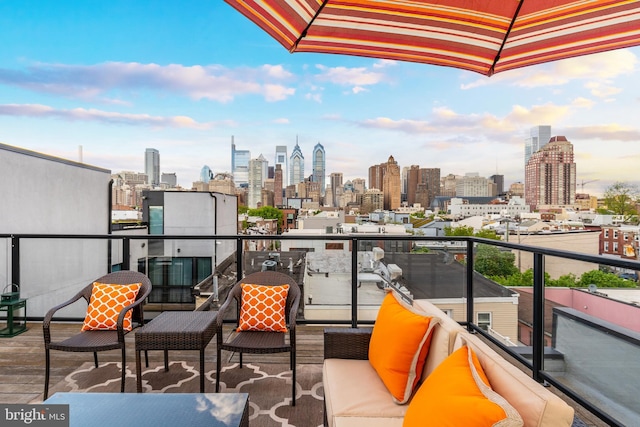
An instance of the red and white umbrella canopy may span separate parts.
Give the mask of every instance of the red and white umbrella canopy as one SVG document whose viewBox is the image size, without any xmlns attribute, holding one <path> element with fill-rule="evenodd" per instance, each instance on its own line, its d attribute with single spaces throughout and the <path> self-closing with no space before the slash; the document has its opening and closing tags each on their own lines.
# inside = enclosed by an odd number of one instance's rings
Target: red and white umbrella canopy
<svg viewBox="0 0 640 427">
<path fill-rule="evenodd" d="M 224 0 L 268 33 L 291 52 L 309 52 L 343 54 L 423 63 L 460 68 L 489 76 L 495 73 L 556 60 L 633 46 L 640 44 L 640 1 L 574 0 L 447 0 L 434 1 L 413 0 Z"/>
</svg>

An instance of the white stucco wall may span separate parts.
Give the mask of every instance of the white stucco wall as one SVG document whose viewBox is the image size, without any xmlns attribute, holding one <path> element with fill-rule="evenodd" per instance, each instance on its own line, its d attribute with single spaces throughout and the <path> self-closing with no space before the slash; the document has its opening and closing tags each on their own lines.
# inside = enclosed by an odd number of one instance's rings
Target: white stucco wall
<svg viewBox="0 0 640 427">
<path fill-rule="evenodd" d="M 237 235 L 237 197 L 220 193 L 198 192 L 164 192 L 164 235 Z M 165 256 L 212 256 L 214 244 L 213 240 L 176 240 L 165 242 Z M 237 243 L 233 240 L 222 240 L 214 247 L 218 263 L 235 251 Z"/>
<path fill-rule="evenodd" d="M 109 170 L 70 161 L 6 145 L 0 144 L 0 180 L 1 186 L 0 234 L 107 234 L 110 226 L 109 208 L 110 174 Z M 28 299 L 27 316 L 42 317 L 50 307 L 65 300 L 91 281 L 107 272 L 107 251 L 108 245 L 106 240 L 44 239 L 20 239 L 20 283 L 21 297 Z M 15 282 L 11 276 L 11 253 L 9 240 L 5 238 L 0 245 L 0 283 L 3 287 L 9 281 Z M 61 316 L 75 316 L 85 312 L 84 306 L 61 312 Z"/>
</svg>

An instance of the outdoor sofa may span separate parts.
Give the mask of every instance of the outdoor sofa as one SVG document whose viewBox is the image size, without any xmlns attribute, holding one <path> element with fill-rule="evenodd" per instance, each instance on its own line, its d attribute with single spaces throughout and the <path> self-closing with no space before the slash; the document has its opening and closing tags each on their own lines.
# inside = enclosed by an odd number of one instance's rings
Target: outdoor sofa
<svg viewBox="0 0 640 427">
<path fill-rule="evenodd" d="M 325 332 L 323 378 L 326 427 L 386 427 L 403 426 L 406 414 L 411 407 L 414 424 L 408 422 L 404 425 L 415 425 L 416 415 L 423 408 L 415 407 L 436 401 L 435 406 L 431 405 L 429 411 L 418 416 L 422 421 L 416 425 L 471 425 L 466 421 L 455 421 L 457 417 L 476 411 L 474 404 L 464 400 L 437 402 L 445 392 L 439 392 L 428 395 L 429 390 L 420 392 L 430 374 L 451 355 L 464 345 L 473 350 L 492 389 L 517 411 L 521 421 L 504 421 L 490 425 L 508 426 L 523 425 L 527 427 L 555 427 L 572 426 L 575 411 L 561 399 L 494 351 L 476 335 L 470 334 L 464 328 L 427 300 L 416 300 L 409 309 L 414 312 L 431 316 L 435 319 L 424 367 L 415 375 L 421 375 L 406 404 L 398 404 L 368 359 L 372 328 L 327 328 Z M 484 425 L 477 416 L 473 413 L 474 425 Z M 398 337 L 404 333 L 400 324 L 397 328 Z M 446 382 L 456 384 L 445 374 Z M 436 415 L 447 422 L 433 420 Z"/>
</svg>

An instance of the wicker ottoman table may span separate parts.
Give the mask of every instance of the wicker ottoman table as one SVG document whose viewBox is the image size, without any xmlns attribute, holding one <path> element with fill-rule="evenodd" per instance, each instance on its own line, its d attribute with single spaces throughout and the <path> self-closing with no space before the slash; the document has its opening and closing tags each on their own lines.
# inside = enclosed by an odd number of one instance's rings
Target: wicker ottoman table
<svg viewBox="0 0 640 427">
<path fill-rule="evenodd" d="M 205 372 L 204 351 L 216 332 L 216 321 L 217 311 L 168 311 L 162 313 L 146 325 L 135 332 L 136 367 L 137 385 L 137 392 L 142 393 L 141 364 L 140 352 L 151 350 L 164 350 L 165 371 L 168 371 L 168 350 L 200 350 L 200 392 L 204 393 L 204 378 Z M 146 364 L 148 367 L 148 359 Z"/>
</svg>

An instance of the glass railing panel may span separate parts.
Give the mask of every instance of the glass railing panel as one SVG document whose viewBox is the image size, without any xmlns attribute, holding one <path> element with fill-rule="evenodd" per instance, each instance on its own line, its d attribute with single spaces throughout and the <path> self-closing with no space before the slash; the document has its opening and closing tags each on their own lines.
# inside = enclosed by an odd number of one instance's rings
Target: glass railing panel
<svg viewBox="0 0 640 427">
<path fill-rule="evenodd" d="M 350 240 L 328 240 L 316 239 L 314 240 L 305 240 L 283 241 L 282 247 L 289 249 L 290 253 L 294 254 L 298 253 L 298 261 L 293 261 L 294 266 L 299 263 L 300 273 L 298 282 L 302 290 L 302 298 L 301 305 L 303 318 L 310 322 L 322 321 L 333 322 L 345 322 L 350 321 L 352 314 L 353 289 L 352 270 L 352 246 Z M 367 292 L 358 289 L 358 309 L 362 301 L 365 306 L 369 304 Z"/>
<path fill-rule="evenodd" d="M 634 425 L 640 417 L 640 402 L 637 398 L 637 384 L 631 378 L 640 377 L 640 327 L 637 321 L 640 316 L 640 308 L 633 301 L 638 299 L 638 290 L 634 272 L 593 263 L 547 256 L 545 260 L 545 354 L 543 368 L 545 374 L 581 396 L 585 396 L 604 413 L 615 414 L 615 418 L 624 425 Z"/>
<path fill-rule="evenodd" d="M 52 305 L 52 301 L 64 301 L 98 278 L 108 273 L 109 247 L 109 239 L 64 238 L 31 238 L 19 240 L 20 252 L 19 258 L 20 266 L 20 281 L 21 297 L 28 298 L 28 316 L 43 316 Z M 59 316 L 66 317 L 84 317 L 86 307 L 80 305 L 64 308 L 59 312 Z"/>
<path fill-rule="evenodd" d="M 3 288 L 12 282 L 11 275 L 11 238 L 0 238 L 0 288 Z"/>
<path fill-rule="evenodd" d="M 134 261 L 130 267 L 148 275 L 153 284 L 153 289 L 147 301 L 152 304 L 195 304 L 194 288 L 206 278 L 211 277 L 214 265 L 222 254 L 216 241 L 212 239 L 156 239 L 142 240 L 132 239 L 130 245 L 131 257 Z"/>
<path fill-rule="evenodd" d="M 428 299 L 455 320 L 461 322 L 466 322 L 466 312 L 467 308 L 466 299 L 466 242 L 461 242 L 428 240 L 430 241 L 418 241 L 413 244 L 409 252 L 394 254 L 393 262 L 401 268 L 401 277 L 400 282 L 406 286 L 413 299 Z"/>
<path fill-rule="evenodd" d="M 473 317 L 469 320 L 502 346 L 517 347 L 518 316 L 517 303 L 518 293 L 510 288 L 503 278 L 515 272 L 514 255 L 511 249 L 488 243 L 473 243 L 474 270 L 473 277 Z"/>
</svg>

